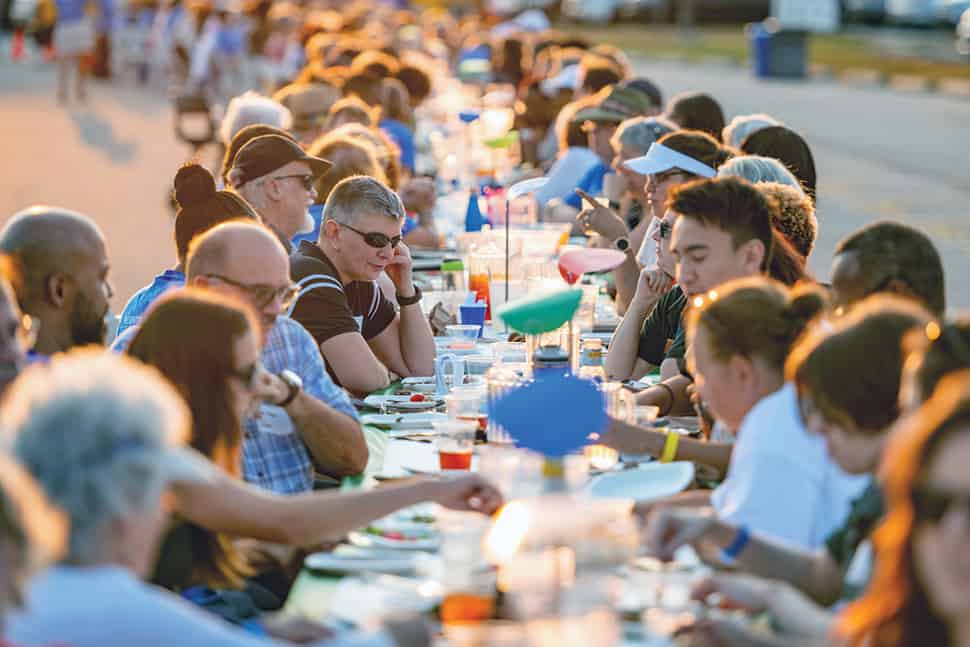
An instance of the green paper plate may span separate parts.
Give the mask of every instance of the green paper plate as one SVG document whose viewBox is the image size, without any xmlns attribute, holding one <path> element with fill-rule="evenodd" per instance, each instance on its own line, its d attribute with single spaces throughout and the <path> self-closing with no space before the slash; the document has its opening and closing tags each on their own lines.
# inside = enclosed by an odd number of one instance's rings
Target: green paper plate
<svg viewBox="0 0 970 647">
<path fill-rule="evenodd" d="M 556 330 L 572 318 L 578 309 L 584 293 L 580 287 L 565 290 L 528 297 L 512 301 L 500 308 L 496 314 L 502 321 L 512 329 L 523 334 L 540 334 Z"/>
</svg>

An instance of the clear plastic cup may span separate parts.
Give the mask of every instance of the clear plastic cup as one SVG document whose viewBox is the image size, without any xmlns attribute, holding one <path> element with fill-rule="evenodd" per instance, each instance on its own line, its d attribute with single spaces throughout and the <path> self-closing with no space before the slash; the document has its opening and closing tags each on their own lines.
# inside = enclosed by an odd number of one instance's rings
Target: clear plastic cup
<svg viewBox="0 0 970 647">
<path fill-rule="evenodd" d="M 471 467 L 472 457 L 478 424 L 474 422 L 456 419 L 450 419 L 446 421 L 434 422 L 433 426 L 436 433 L 435 445 L 439 458 L 439 466 L 442 472 L 455 471 L 469 471 Z"/>
<path fill-rule="evenodd" d="M 446 326 L 446 335 L 450 338 L 458 339 L 477 340 L 481 326 L 472 324 L 453 324 Z"/>
</svg>

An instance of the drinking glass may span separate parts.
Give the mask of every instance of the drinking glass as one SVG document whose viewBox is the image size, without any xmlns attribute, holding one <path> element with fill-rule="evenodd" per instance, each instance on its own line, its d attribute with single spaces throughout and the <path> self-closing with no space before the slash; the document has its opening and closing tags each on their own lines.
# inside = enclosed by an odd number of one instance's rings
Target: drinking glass
<svg viewBox="0 0 970 647">
<path fill-rule="evenodd" d="M 477 423 L 454 419 L 450 419 L 446 421 L 434 422 L 433 426 L 436 433 L 435 445 L 439 458 L 439 466 L 442 471 L 470 471 L 477 428 Z"/>
</svg>

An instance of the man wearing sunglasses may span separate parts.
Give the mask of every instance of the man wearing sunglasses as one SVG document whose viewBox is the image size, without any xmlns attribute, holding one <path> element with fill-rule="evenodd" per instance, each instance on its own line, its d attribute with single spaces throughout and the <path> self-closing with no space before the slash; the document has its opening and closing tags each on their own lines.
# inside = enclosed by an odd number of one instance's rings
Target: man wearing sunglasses
<svg viewBox="0 0 970 647">
<path fill-rule="evenodd" d="M 297 234 L 312 231 L 314 224 L 308 210 L 316 198 L 314 183 L 330 166 L 329 162 L 306 154 L 295 141 L 282 136 L 269 134 L 257 137 L 245 144 L 237 153 L 228 176 L 233 188 L 256 209 L 264 223 L 276 231 L 284 239 L 290 242 Z"/>
<path fill-rule="evenodd" d="M 301 288 L 290 315 L 305 326 L 318 343 L 333 379 L 353 393 L 362 395 L 387 386 L 394 375 L 403 377 L 433 375 L 435 348 L 431 329 L 419 305 L 421 295 L 412 281 L 412 262 L 409 250 L 401 240 L 401 227 L 405 216 L 402 202 L 393 191 L 374 178 L 358 176 L 345 179 L 336 185 L 326 202 L 319 240 L 315 245 L 304 241 L 291 257 L 291 276 Z M 380 290 L 376 280 L 385 272 L 395 286 L 399 313 Z"/>
</svg>

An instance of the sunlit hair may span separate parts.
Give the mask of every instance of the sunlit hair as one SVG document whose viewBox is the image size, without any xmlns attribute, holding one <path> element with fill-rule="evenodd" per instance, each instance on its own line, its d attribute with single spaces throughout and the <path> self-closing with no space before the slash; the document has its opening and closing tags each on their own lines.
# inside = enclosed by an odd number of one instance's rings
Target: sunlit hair
<svg viewBox="0 0 970 647">
<path fill-rule="evenodd" d="M 269 98 L 254 92 L 250 91 L 232 99 L 229 103 L 220 126 L 220 138 L 223 144 L 228 147 L 234 136 L 244 127 L 255 124 L 265 124 L 288 131 L 292 125 L 292 116 L 289 110 L 279 103 Z"/>
<path fill-rule="evenodd" d="M 186 288 L 169 292 L 161 297 L 146 314 L 128 349 L 128 354 L 159 370 L 183 397 L 191 412 L 192 428 L 189 444 L 228 473 L 238 478 L 241 472 L 242 423 L 233 406 L 231 381 L 239 369 L 236 365 L 236 342 L 248 333 L 257 335 L 258 323 L 251 309 L 236 299 L 206 289 Z M 238 586 L 249 572 L 244 559 L 236 552 L 229 538 L 194 527 L 193 571 L 199 582 L 211 585 Z"/>
<path fill-rule="evenodd" d="M 677 126 L 662 117 L 646 117 L 638 116 L 626 120 L 620 123 L 611 141 L 615 151 L 625 147 L 637 155 L 645 155 L 652 144 L 658 141 L 663 137 L 677 130 Z"/>
<path fill-rule="evenodd" d="M 722 139 L 725 144 L 736 148 L 740 148 L 745 139 L 753 133 L 761 129 L 772 126 L 783 125 L 772 116 L 762 113 L 758 114 L 742 115 L 735 116 L 728 125 L 724 127 Z"/>
<path fill-rule="evenodd" d="M 384 171 L 378 159 L 376 150 L 367 141 L 334 132 L 317 139 L 310 147 L 309 154 L 324 158 L 331 162 L 331 166 L 316 182 L 317 204 L 325 204 L 336 184 L 347 177 L 358 176 L 370 176 L 385 183 L 386 179 Z"/>
<path fill-rule="evenodd" d="M 357 222 L 362 216 L 375 214 L 402 221 L 405 216 L 403 204 L 397 194 L 379 180 L 364 176 L 353 176 L 340 181 L 333 189 L 323 211 L 323 220 L 334 220 L 340 223 L 349 224 Z"/>
<path fill-rule="evenodd" d="M 945 620 L 934 613 L 926 592 L 926 583 L 921 581 L 914 563 L 914 538 L 916 524 L 913 506 L 914 491 L 930 470 L 945 442 L 954 436 L 970 433 L 970 371 L 960 371 L 944 378 L 924 405 L 898 422 L 892 430 L 881 468 L 881 476 L 887 503 L 887 514 L 873 536 L 876 554 L 874 575 L 865 595 L 843 611 L 837 630 L 852 646 L 881 647 L 920 647 L 924 645 L 947 647 L 952 644 Z"/>
<path fill-rule="evenodd" d="M 166 448 L 183 444 L 189 434 L 190 416 L 180 396 L 158 372 L 131 359 L 92 348 L 75 350 L 53 357 L 48 364 L 33 364 L 10 386 L 0 413 L 0 426 L 11 439 L 14 454 L 46 492 L 47 497 L 65 513 L 71 524 L 66 560 L 79 565 L 95 563 L 100 559 L 111 523 L 128 515 L 155 512 L 170 475 L 160 459 Z"/>
<path fill-rule="evenodd" d="M 720 143 L 725 123 L 722 108 L 718 102 L 708 94 L 697 92 L 684 92 L 673 97 L 668 104 L 666 115 L 670 120 L 680 125 L 684 129 L 699 130 L 708 133 Z"/>
<path fill-rule="evenodd" d="M 731 281 L 697 299 L 699 304 L 690 309 L 687 321 L 688 345 L 692 344 L 698 327 L 704 328 L 712 355 L 724 362 L 737 355 L 749 358 L 760 358 L 772 369 L 781 372 L 790 349 L 812 319 L 816 317 L 827 305 L 826 295 L 819 287 L 806 285 L 791 289 L 776 281 L 763 277 L 750 277 Z"/>
<path fill-rule="evenodd" d="M 824 417 L 830 421 L 842 424 L 849 422 L 860 433 L 881 434 L 899 415 L 898 399 L 903 361 L 902 339 L 911 329 L 925 325 L 932 319 L 931 315 L 913 301 L 888 295 L 876 295 L 859 303 L 843 317 L 825 319 L 822 325 L 813 326 L 792 350 L 785 367 L 786 379 L 796 384 L 800 393 L 807 393 Z"/>
<path fill-rule="evenodd" d="M 907 359 L 904 368 L 902 400 L 903 407 L 921 404 L 929 398 L 942 378 L 949 373 L 970 368 L 970 316 L 964 315 L 952 321 L 941 322 L 933 321 L 920 328 L 912 330 L 903 341 Z"/>
<path fill-rule="evenodd" d="M 799 254 L 807 258 L 814 248 L 818 231 L 818 225 L 814 205 L 801 189 L 786 185 L 771 182 L 756 183 L 756 188 L 776 203 L 778 209 L 773 212 L 773 227 L 785 236 Z"/>
<path fill-rule="evenodd" d="M 806 141 L 796 132 L 784 126 L 779 125 L 765 127 L 750 134 L 741 144 L 741 150 L 750 155 L 757 155 L 779 159 L 797 177 L 811 199 L 816 202 L 816 185 L 817 179 L 814 158 Z"/>
<path fill-rule="evenodd" d="M 771 158 L 752 155 L 744 155 L 733 158 L 721 166 L 718 170 L 718 176 L 724 177 L 728 176 L 741 177 L 755 184 L 771 182 L 790 186 L 801 192 L 802 188 L 797 178 L 778 160 Z"/>
</svg>

